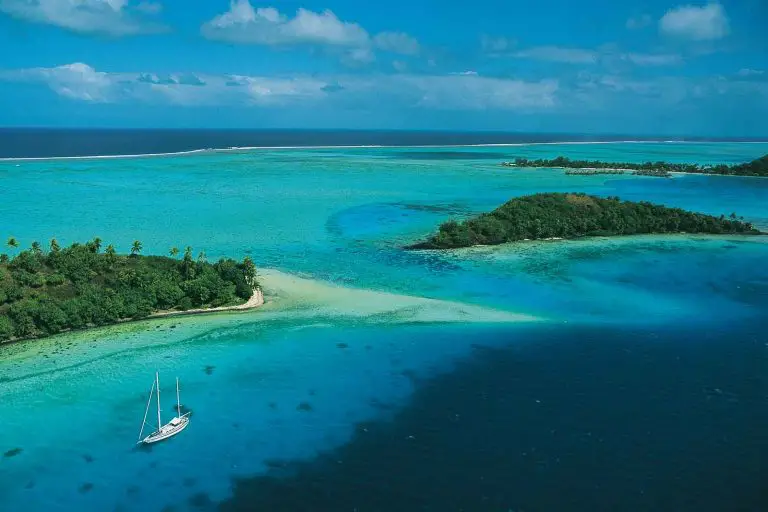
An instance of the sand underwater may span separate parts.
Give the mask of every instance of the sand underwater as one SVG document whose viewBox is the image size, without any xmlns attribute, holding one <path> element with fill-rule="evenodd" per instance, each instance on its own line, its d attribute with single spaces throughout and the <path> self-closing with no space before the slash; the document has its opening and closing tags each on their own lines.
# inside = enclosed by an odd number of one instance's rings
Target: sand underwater
<svg viewBox="0 0 768 512">
<path fill-rule="evenodd" d="M 757 510 L 768 503 L 763 487 L 767 474 L 757 461 L 768 460 L 768 334 L 768 240 L 761 237 L 672 235 L 526 243 L 445 253 L 403 251 L 402 246 L 429 233 L 442 221 L 491 209 L 513 196 L 542 191 L 578 191 L 660 203 L 718 215 L 734 211 L 768 230 L 768 179 L 690 175 L 665 179 L 629 176 L 566 176 L 562 170 L 509 170 L 497 164 L 518 156 L 739 163 L 768 153 L 768 144 L 710 143 L 630 143 L 441 148 L 261 149 L 146 158 L 0 161 L 0 235 L 17 237 L 24 245 L 54 237 L 65 244 L 98 236 L 124 251 L 138 238 L 148 253 L 165 254 L 171 246 L 190 245 L 211 257 L 251 255 L 258 265 L 268 304 L 254 311 L 144 321 L 0 347 L 0 510 L 228 510 L 269 509 L 452 510 L 652 509 L 672 504 L 680 508 Z M 182 402 L 194 415 L 184 434 L 147 450 L 134 447 L 155 369 L 160 371 L 165 418 L 172 414 L 174 377 L 180 377 Z M 553 428 L 567 437 L 552 441 Z"/>
</svg>

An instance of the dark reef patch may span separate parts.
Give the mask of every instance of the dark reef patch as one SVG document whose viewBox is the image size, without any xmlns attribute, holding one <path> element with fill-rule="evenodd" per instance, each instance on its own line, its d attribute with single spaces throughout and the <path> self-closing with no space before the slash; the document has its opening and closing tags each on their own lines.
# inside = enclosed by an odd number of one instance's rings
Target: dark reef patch
<svg viewBox="0 0 768 512">
<path fill-rule="evenodd" d="M 303 401 L 302 402 L 298 404 L 296 409 L 300 411 L 308 412 L 313 410 L 313 407 L 309 402 Z"/>
<path fill-rule="evenodd" d="M 18 455 L 23 452 L 23 449 L 18 447 L 9 450 L 4 453 L 4 457 L 7 458 L 13 457 Z"/>
<path fill-rule="evenodd" d="M 213 508 L 213 503 L 208 494 L 203 492 L 199 492 L 191 496 L 188 500 L 189 505 L 194 508 L 201 509 L 208 509 Z"/>
</svg>

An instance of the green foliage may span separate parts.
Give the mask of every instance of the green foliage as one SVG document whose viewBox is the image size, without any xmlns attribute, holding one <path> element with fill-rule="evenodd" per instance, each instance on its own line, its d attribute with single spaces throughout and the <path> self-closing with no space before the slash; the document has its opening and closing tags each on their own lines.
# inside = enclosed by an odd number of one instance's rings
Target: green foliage
<svg viewBox="0 0 768 512">
<path fill-rule="evenodd" d="M 14 333 L 14 328 L 13 324 L 9 318 L 5 316 L 0 316 L 0 340 L 7 339 L 11 338 Z"/>
<path fill-rule="evenodd" d="M 722 234 L 726 233 L 759 234 L 749 223 L 733 219 L 720 218 L 652 204 L 647 202 L 622 202 L 618 197 L 604 198 L 579 194 L 547 193 L 515 198 L 490 213 L 485 213 L 461 223 L 450 221 L 440 226 L 438 233 L 426 241 L 412 246 L 417 249 L 442 249 L 464 247 L 476 245 L 493 245 L 527 239 L 566 238 L 598 235 L 602 236 L 681 232 Z"/>
<path fill-rule="evenodd" d="M 38 244 L 11 259 L 0 262 L 0 341 L 16 338 L 45 336 L 66 330 L 113 323 L 121 320 L 143 318 L 159 310 L 186 310 L 197 307 L 214 307 L 234 304 L 249 298 L 258 284 L 255 278 L 255 267 L 249 257 L 242 264 L 230 259 L 221 259 L 214 264 L 208 263 L 204 256 L 196 261 L 192 258 L 192 249 L 188 247 L 182 261 L 160 256 L 139 256 L 141 241 L 134 242 L 130 256 L 118 255 L 111 243 L 102 254 L 100 238 L 61 249 L 54 238 L 51 242 L 51 252 L 45 255 Z"/>
<path fill-rule="evenodd" d="M 622 169 L 636 170 L 635 174 L 658 176 L 669 176 L 669 173 L 676 172 L 748 176 L 768 176 L 768 155 L 744 164 L 727 165 L 721 164 L 712 166 L 708 165 L 702 166 L 695 164 L 682 164 L 665 162 L 625 163 L 582 160 L 572 160 L 562 156 L 552 159 L 537 159 L 531 160 L 524 158 L 516 158 L 513 163 L 507 163 L 503 165 L 519 167 L 551 167 L 560 168 L 609 170 Z"/>
</svg>

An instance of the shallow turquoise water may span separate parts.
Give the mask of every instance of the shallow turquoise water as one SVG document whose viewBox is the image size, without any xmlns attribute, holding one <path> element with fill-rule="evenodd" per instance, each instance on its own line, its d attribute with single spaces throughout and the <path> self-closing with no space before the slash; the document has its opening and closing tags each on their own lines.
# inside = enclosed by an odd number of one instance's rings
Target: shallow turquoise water
<svg viewBox="0 0 768 512">
<path fill-rule="evenodd" d="M 240 314 L 144 322 L 0 349 L 0 452 L 21 447 L 21 453 L 0 459 L 0 504 L 9 510 L 54 510 L 91 509 L 153 510 L 174 502 L 183 509 L 189 497 L 203 492 L 215 501 L 228 496 L 232 478 L 272 470 L 281 461 L 309 458 L 349 441 L 358 423 L 388 416 L 409 400 L 418 379 L 449 371 L 479 344 L 526 344 L 526 336 L 505 312 L 533 315 L 544 324 L 633 324 L 721 329 L 763 316 L 768 302 L 768 243 L 757 238 L 658 237 L 521 244 L 513 247 L 474 249 L 447 254 L 404 252 L 401 246 L 430 232 L 441 221 L 493 208 L 513 196 L 540 191 L 578 191 L 652 201 L 714 214 L 737 212 L 760 226 L 768 227 L 768 179 L 688 176 L 666 180 L 626 176 L 566 176 L 559 170 L 513 171 L 497 165 L 515 156 L 688 161 L 738 163 L 768 152 L 768 144 L 648 144 L 644 143 L 463 148 L 389 148 L 250 151 L 153 158 L 0 163 L 0 237 L 15 236 L 24 244 L 56 237 L 65 244 L 98 236 L 126 251 L 133 239 L 141 239 L 147 253 L 166 253 L 169 247 L 191 245 L 210 257 L 252 255 L 258 265 L 337 285 L 330 288 L 303 281 L 286 286 L 268 271 L 265 281 L 271 304 L 263 310 Z M 183 435 L 148 452 L 132 448 L 154 369 L 168 385 L 176 374 L 182 379 L 182 401 L 195 412 L 190 427 Z M 403 296 L 442 299 L 447 303 L 422 303 Z M 393 294 L 359 294 L 360 289 Z"/>
</svg>

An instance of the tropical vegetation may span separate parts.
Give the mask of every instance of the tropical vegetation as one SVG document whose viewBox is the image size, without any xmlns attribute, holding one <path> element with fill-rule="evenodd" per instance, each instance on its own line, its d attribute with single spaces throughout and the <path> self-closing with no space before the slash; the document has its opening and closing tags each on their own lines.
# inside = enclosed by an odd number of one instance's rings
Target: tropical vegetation
<svg viewBox="0 0 768 512">
<path fill-rule="evenodd" d="M 733 213 L 728 217 L 716 217 L 644 202 L 621 201 L 618 197 L 602 198 L 579 193 L 542 193 L 513 199 L 489 213 L 485 213 L 462 222 L 450 221 L 441 225 L 437 233 L 425 241 L 412 245 L 411 249 L 446 249 L 482 245 L 492 245 L 528 239 L 569 238 L 588 236 L 605 236 L 662 233 L 761 234 L 750 222 L 745 222 Z"/>
<path fill-rule="evenodd" d="M 501 165 L 512 167 L 555 168 L 584 169 L 629 170 L 639 171 L 636 174 L 667 176 L 673 172 L 747 176 L 768 176 L 768 154 L 755 160 L 746 163 L 730 165 L 723 164 L 713 165 L 704 165 L 680 163 L 672 163 L 660 161 L 656 162 L 634 163 L 624 162 L 620 163 L 588 160 L 573 160 L 562 156 L 552 159 L 537 159 L 517 158 L 512 162 L 505 162 Z"/>
<path fill-rule="evenodd" d="M 140 256 L 143 246 L 139 240 L 132 242 L 130 255 L 120 255 L 111 243 L 102 251 L 102 239 L 96 238 L 84 244 L 76 243 L 63 249 L 54 238 L 49 243 L 50 250 L 46 253 L 39 242 L 33 242 L 28 250 L 18 251 L 19 243 L 14 237 L 8 239 L 7 245 L 15 253 L 0 255 L 0 341 L 46 336 L 67 330 L 114 323 L 130 319 L 139 319 L 156 312 L 235 305 L 249 299 L 258 285 L 255 265 L 249 256 L 241 262 L 223 258 L 214 263 L 207 262 L 203 253 L 197 260 L 192 258 L 192 247 L 187 247 L 182 260 L 161 256 Z M 177 249 L 170 254 L 179 254 Z"/>
</svg>

